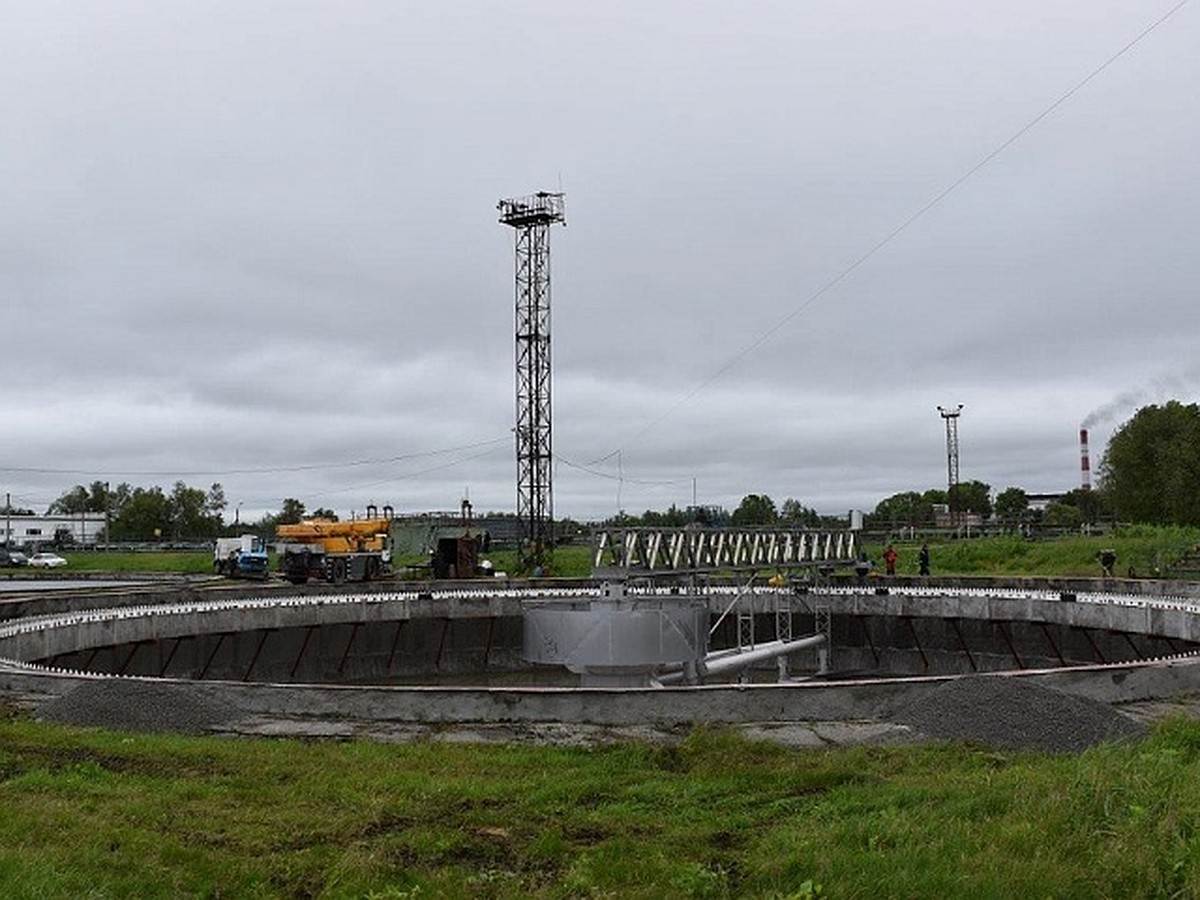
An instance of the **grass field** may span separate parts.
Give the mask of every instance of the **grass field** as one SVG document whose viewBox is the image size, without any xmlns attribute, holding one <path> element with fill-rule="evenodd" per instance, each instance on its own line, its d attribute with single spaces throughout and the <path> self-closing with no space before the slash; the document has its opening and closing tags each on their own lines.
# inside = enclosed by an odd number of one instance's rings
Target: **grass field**
<svg viewBox="0 0 1200 900">
<path fill-rule="evenodd" d="M 7 897 L 365 897 L 847 897 L 1192 897 L 1200 895 L 1200 724 L 1173 720 L 1140 744 L 1098 747 L 1080 755 L 1055 757 L 949 746 L 801 751 L 747 741 L 725 732 L 699 729 L 678 746 L 623 744 L 590 749 L 195 738 L 74 731 L 12 717 L 0 723 L 0 895 Z"/>
<path fill-rule="evenodd" d="M 1028 540 L 1017 535 L 930 542 L 932 575 L 1031 576 L 1057 576 L 1100 577 L 1101 570 L 1097 557 L 1102 548 L 1116 551 L 1115 575 L 1126 577 L 1132 567 L 1137 577 L 1152 577 L 1156 571 L 1164 571 L 1200 541 L 1200 529 L 1176 527 L 1133 527 L 1120 528 L 1106 535 L 1062 537 L 1050 540 Z M 916 574 L 919 543 L 895 543 L 899 558 L 898 574 Z M 882 568 L 883 544 L 874 543 L 866 546 L 870 557 Z"/>
</svg>

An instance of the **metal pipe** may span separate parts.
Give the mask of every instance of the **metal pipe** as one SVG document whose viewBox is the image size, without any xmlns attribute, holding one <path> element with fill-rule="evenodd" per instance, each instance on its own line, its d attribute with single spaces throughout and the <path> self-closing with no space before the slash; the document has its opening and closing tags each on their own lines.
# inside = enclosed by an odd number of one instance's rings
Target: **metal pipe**
<svg viewBox="0 0 1200 900">
<path fill-rule="evenodd" d="M 827 640 L 824 634 L 818 634 L 791 641 L 776 641 L 759 645 L 752 650 L 732 654 L 726 650 L 707 655 L 699 670 L 705 675 L 720 675 L 738 671 L 758 662 L 764 661 L 823 644 Z M 677 684 L 683 681 L 683 672 L 668 672 L 656 678 L 658 684 Z"/>
</svg>

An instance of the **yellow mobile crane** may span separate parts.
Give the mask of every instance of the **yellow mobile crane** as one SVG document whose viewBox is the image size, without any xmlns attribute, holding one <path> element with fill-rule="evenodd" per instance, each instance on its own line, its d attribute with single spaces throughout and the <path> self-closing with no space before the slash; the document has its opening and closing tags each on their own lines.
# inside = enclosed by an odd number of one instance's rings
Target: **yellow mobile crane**
<svg viewBox="0 0 1200 900">
<path fill-rule="evenodd" d="M 385 505 L 382 517 L 375 506 L 368 506 L 366 518 L 347 521 L 315 519 L 276 526 L 281 575 L 294 584 L 302 584 L 313 578 L 333 583 L 370 580 L 391 574 L 392 539 L 390 533 L 393 512 L 391 507 Z"/>
</svg>

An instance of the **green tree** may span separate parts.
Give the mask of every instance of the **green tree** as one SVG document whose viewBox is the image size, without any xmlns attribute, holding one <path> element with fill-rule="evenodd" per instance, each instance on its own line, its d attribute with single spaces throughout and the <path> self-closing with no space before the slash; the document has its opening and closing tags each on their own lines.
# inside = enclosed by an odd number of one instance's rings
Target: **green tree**
<svg viewBox="0 0 1200 900">
<path fill-rule="evenodd" d="M 686 514 L 673 504 L 664 512 L 646 510 L 640 519 L 640 524 L 647 527 L 679 527 L 687 523 Z"/>
<path fill-rule="evenodd" d="M 994 511 L 1006 528 L 1012 528 L 1020 525 L 1028 519 L 1029 505 L 1028 495 L 1023 489 L 1016 487 L 1009 487 L 999 493 L 996 498 L 994 506 Z"/>
<path fill-rule="evenodd" d="M 224 507 L 223 491 L 219 484 L 214 484 L 209 492 L 187 485 L 181 481 L 176 481 L 169 499 L 169 511 L 172 537 L 177 540 L 204 540 L 212 538 L 219 534 L 223 524 L 219 509 Z"/>
<path fill-rule="evenodd" d="M 284 498 L 282 505 L 281 510 L 276 519 L 277 524 L 298 524 L 304 517 L 306 507 L 304 503 L 297 499 L 293 498 Z"/>
<path fill-rule="evenodd" d="M 1100 491 L 1117 518 L 1124 521 L 1154 524 L 1200 525 L 1200 407 L 1172 400 L 1162 406 L 1154 405 L 1143 407 L 1110 437 L 1100 467 Z"/>
<path fill-rule="evenodd" d="M 48 508 L 48 514 L 53 515 L 73 515 L 88 511 L 89 491 L 82 485 L 76 485 L 52 502 Z"/>
<path fill-rule="evenodd" d="M 774 502 L 766 495 L 750 494 L 743 498 L 738 508 L 733 512 L 731 520 L 734 526 L 768 526 L 776 523 L 778 516 Z"/>
<path fill-rule="evenodd" d="M 1078 529 L 1082 523 L 1082 515 L 1077 507 L 1061 501 L 1056 501 L 1049 504 L 1043 512 L 1042 523 L 1048 527 L 1070 529 Z"/>
<path fill-rule="evenodd" d="M 992 515 L 991 486 L 978 480 L 973 480 L 955 485 L 948 501 L 952 511 L 976 513 L 986 519 Z"/>
<path fill-rule="evenodd" d="M 919 492 L 908 491 L 895 494 L 879 502 L 871 515 L 871 524 L 877 527 L 886 527 L 897 528 L 903 526 L 914 526 L 932 523 L 932 504 L 927 502 Z"/>
<path fill-rule="evenodd" d="M 148 489 L 139 487 L 131 489 L 130 493 L 111 523 L 111 529 L 114 540 L 135 541 L 150 541 L 159 540 L 172 533 L 172 514 L 170 500 L 158 486 Z"/>
<path fill-rule="evenodd" d="M 223 517 L 223 513 L 228 504 L 223 486 L 219 483 L 215 482 L 210 485 L 205 504 L 207 514 L 216 520 L 219 525 Z"/>
<path fill-rule="evenodd" d="M 1102 492 L 1077 488 L 1063 495 L 1060 502 L 1078 508 L 1082 523 L 1094 524 L 1103 518 L 1111 518 L 1112 513 Z"/>
<path fill-rule="evenodd" d="M 67 515 L 89 512 L 98 513 L 112 513 L 115 508 L 116 494 L 110 490 L 108 483 L 94 480 L 90 486 L 76 485 L 53 502 L 48 509 L 48 513 Z"/>
<path fill-rule="evenodd" d="M 820 515 L 814 510 L 808 509 L 799 501 L 788 497 L 781 506 L 779 513 L 779 520 L 781 524 L 785 524 L 791 527 L 810 528 L 817 527 L 820 523 Z"/>
</svg>

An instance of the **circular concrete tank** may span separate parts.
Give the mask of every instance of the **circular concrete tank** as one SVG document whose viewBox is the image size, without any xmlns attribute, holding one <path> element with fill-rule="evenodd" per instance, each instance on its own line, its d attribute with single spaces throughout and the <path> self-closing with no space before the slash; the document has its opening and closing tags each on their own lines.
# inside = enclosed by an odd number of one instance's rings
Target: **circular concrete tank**
<svg viewBox="0 0 1200 900">
<path fill-rule="evenodd" d="M 214 599 L 192 590 L 174 599 L 136 605 L 128 596 L 49 598 L 37 608 L 56 611 L 10 619 L 0 626 L 0 691 L 12 697 L 52 698 L 103 678 L 171 685 L 225 698 L 247 716 L 313 723 L 587 723 L 611 725 L 873 720 L 891 706 L 964 674 L 1001 671 L 1110 703 L 1172 696 L 1200 691 L 1200 602 L 1186 595 L 1085 590 L 1087 585 L 998 584 L 970 589 L 921 583 L 884 591 L 857 589 L 758 592 L 748 596 L 736 627 L 728 611 L 733 588 L 688 598 L 646 585 L 604 600 L 598 586 L 561 586 L 545 582 L 347 594 L 323 591 L 284 596 L 260 595 Z M 660 664 L 686 664 L 696 653 L 712 620 L 718 647 L 737 644 L 742 625 L 753 625 L 765 642 L 785 620 L 792 635 L 806 634 L 822 616 L 829 616 L 834 672 L 824 678 L 775 683 L 674 687 L 582 686 L 447 686 L 441 675 L 469 676 L 472 666 L 501 673 L 568 663 L 618 682 Z M 593 637 L 548 652 L 529 645 L 522 618 L 541 609 L 561 634 Z M 632 613 L 649 613 L 637 632 L 658 636 L 635 652 L 600 652 L 602 634 L 622 642 L 621 605 Z M 798 655 L 791 671 L 803 679 L 816 673 L 815 662 Z M 592 611 L 595 602 L 607 607 L 607 614 L 572 625 L 574 611 Z M 394 684 L 398 670 L 410 684 Z"/>
</svg>

